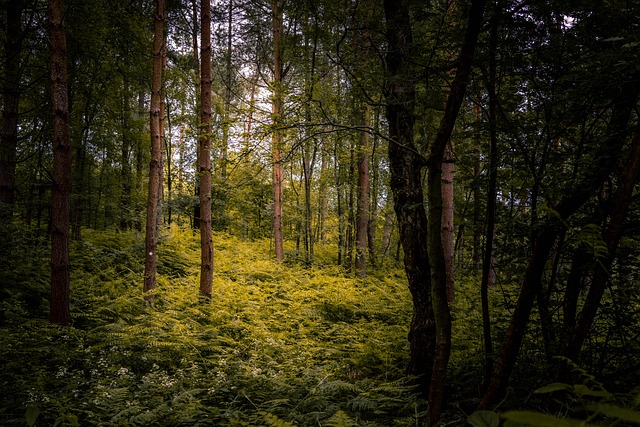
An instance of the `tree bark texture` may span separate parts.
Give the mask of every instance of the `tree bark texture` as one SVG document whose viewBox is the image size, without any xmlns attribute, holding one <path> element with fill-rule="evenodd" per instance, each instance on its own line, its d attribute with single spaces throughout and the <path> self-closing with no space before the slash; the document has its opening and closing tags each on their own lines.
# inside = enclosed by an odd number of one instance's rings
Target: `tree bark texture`
<svg viewBox="0 0 640 427">
<path fill-rule="evenodd" d="M 431 297 L 431 276 L 429 259 L 427 249 L 427 223 L 422 186 L 422 169 L 425 165 L 425 159 L 417 152 L 413 141 L 415 94 L 414 82 L 416 77 L 412 68 L 411 55 L 413 47 L 413 39 L 409 15 L 409 0 L 384 0 L 388 49 L 386 56 L 386 114 L 389 125 L 390 140 L 388 147 L 390 167 L 390 184 L 399 231 L 399 239 L 404 252 L 404 266 L 413 303 L 413 315 L 409 332 L 410 351 L 407 373 L 418 377 L 421 393 L 426 396 L 431 378 L 435 345 L 435 327 Z"/>
<path fill-rule="evenodd" d="M 160 196 L 159 192 L 162 179 L 162 122 L 161 92 L 162 82 L 163 56 L 165 16 L 165 0 L 155 0 L 156 8 L 154 18 L 153 61 L 150 113 L 151 155 L 150 164 L 146 219 L 144 289 L 145 299 L 148 303 L 152 303 L 154 298 L 150 292 L 155 289 L 156 281 L 157 258 L 156 254 L 158 233 L 158 224 L 157 217 L 159 200 Z"/>
<path fill-rule="evenodd" d="M 283 250 L 282 207 L 282 196 L 283 192 L 282 187 L 283 182 L 282 149 L 283 142 L 281 126 L 283 102 L 282 85 L 282 74 L 283 70 L 282 61 L 282 49 L 281 45 L 283 13 L 282 12 L 282 0 L 272 0 L 271 4 L 273 35 L 274 67 L 274 75 L 272 91 L 272 113 L 273 123 L 272 146 L 273 172 L 272 182 L 273 184 L 273 207 L 272 226 L 276 260 L 282 261 L 284 257 Z"/>
<path fill-rule="evenodd" d="M 64 19 L 64 0 L 49 0 L 48 7 L 50 31 L 51 63 L 50 75 L 52 95 L 53 119 L 53 143 L 54 167 L 52 189 L 51 224 L 51 283 L 50 322 L 62 325 L 67 325 L 71 322 L 69 302 L 70 267 L 69 252 L 69 203 L 71 187 L 71 154 L 67 78 L 67 48 Z"/>
<path fill-rule="evenodd" d="M 212 294 L 213 260 L 211 197 L 212 166 L 211 157 L 212 104 L 212 76 L 211 13 L 210 0 L 201 0 L 201 96 L 200 127 L 198 161 L 198 172 L 200 179 L 199 201 L 200 205 L 200 232 L 201 254 L 200 289 L 201 294 L 209 298 Z"/>
</svg>

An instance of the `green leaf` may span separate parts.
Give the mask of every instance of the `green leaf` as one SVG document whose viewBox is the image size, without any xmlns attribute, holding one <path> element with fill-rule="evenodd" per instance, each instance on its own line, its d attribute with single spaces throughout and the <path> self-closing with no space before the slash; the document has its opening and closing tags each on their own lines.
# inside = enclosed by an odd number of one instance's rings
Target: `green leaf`
<svg viewBox="0 0 640 427">
<path fill-rule="evenodd" d="M 627 408 L 623 408 L 615 405 L 609 404 L 598 404 L 594 405 L 590 405 L 590 409 L 603 415 L 620 420 L 631 422 L 635 423 L 640 424 L 640 411 L 635 410 Z"/>
<path fill-rule="evenodd" d="M 589 424 L 582 420 L 571 419 L 567 418 L 561 419 L 547 414 L 531 411 L 511 411 L 501 415 L 504 418 L 510 422 L 510 425 L 532 426 L 541 427 L 594 427 L 598 424 Z"/>
<path fill-rule="evenodd" d="M 571 389 L 572 386 L 568 384 L 562 383 L 552 383 L 545 386 L 541 387 L 534 391 L 534 393 L 541 394 L 564 390 Z"/>
<path fill-rule="evenodd" d="M 583 384 L 578 384 L 573 386 L 574 391 L 577 395 L 582 396 L 602 397 L 605 398 L 612 398 L 613 396 L 611 393 L 605 390 L 594 390 Z"/>
<path fill-rule="evenodd" d="M 38 417 L 40 413 L 40 410 L 38 406 L 33 405 L 29 405 L 26 409 L 26 415 L 25 413 L 26 421 L 27 425 L 30 427 L 34 426 Z"/>
<path fill-rule="evenodd" d="M 468 424 L 474 427 L 499 427 L 499 415 L 493 411 L 482 410 L 480 411 L 476 411 L 470 415 L 467 419 Z"/>
</svg>

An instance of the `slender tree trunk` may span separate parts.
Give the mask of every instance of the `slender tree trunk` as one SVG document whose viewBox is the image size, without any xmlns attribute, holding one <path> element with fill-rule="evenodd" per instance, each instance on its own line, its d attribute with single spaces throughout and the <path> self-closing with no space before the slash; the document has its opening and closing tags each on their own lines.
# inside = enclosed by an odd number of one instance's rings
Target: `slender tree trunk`
<svg viewBox="0 0 640 427">
<path fill-rule="evenodd" d="M 273 193 L 274 197 L 273 210 L 272 225 L 276 260 L 283 261 L 282 206 L 282 188 L 283 178 L 282 155 L 282 130 L 280 129 L 282 118 L 282 109 L 283 103 L 282 86 L 283 82 L 282 77 L 283 68 L 282 63 L 282 50 L 281 45 L 282 23 L 283 16 L 282 9 L 282 0 L 271 0 L 273 35 L 274 63 L 274 72 L 272 109 L 273 125 L 272 147 L 273 165 Z"/>
<path fill-rule="evenodd" d="M 67 325 L 71 323 L 69 301 L 70 266 L 69 255 L 69 202 L 71 187 L 71 153 L 69 121 L 67 77 L 67 48 L 64 19 L 64 5 L 63 0 L 49 0 L 48 9 L 50 30 L 51 62 L 50 80 L 51 80 L 53 116 L 53 143 L 54 165 L 52 193 L 51 220 L 51 283 L 50 322 L 62 325 Z"/>
<path fill-rule="evenodd" d="M 355 235 L 354 231 L 355 225 L 355 193 L 354 189 L 355 185 L 354 181 L 356 168 L 355 161 L 355 148 L 353 142 L 349 140 L 349 151 L 350 149 L 349 161 L 347 185 L 346 206 L 347 213 L 345 235 L 345 267 L 346 271 L 351 272 L 354 265 L 354 251 Z"/>
<path fill-rule="evenodd" d="M 132 183 L 131 174 L 131 152 L 132 148 L 131 133 L 131 112 L 129 94 L 129 87 L 128 82 L 125 82 L 124 89 L 124 93 L 122 101 L 122 114 L 121 123 L 122 141 L 120 161 L 121 161 L 120 170 L 122 178 L 121 185 L 120 208 L 120 229 L 125 230 L 130 229 L 131 216 Z"/>
<path fill-rule="evenodd" d="M 232 49 L 233 9 L 234 7 L 233 0 L 229 0 L 229 4 L 227 24 L 227 40 L 226 62 L 225 66 L 226 70 L 225 83 L 224 114 L 222 128 L 223 133 L 222 140 L 222 144 L 220 154 L 220 178 L 222 183 L 226 183 L 227 175 L 228 152 L 229 138 L 229 133 L 231 125 L 230 118 L 232 91 L 231 92 L 233 70 L 232 65 Z M 221 212 L 224 216 L 224 205 Z"/>
<path fill-rule="evenodd" d="M 442 167 L 446 147 L 450 140 L 457 117 L 465 95 L 471 70 L 472 63 L 484 13 L 485 0 L 472 0 L 469 11 L 468 23 L 455 74 L 447 100 L 445 111 L 434 142 L 431 147 L 428 163 L 427 183 L 429 202 L 429 258 L 431 262 L 432 299 L 436 330 L 436 344 L 433 369 L 429 394 L 428 423 L 434 426 L 438 424 L 443 409 L 446 372 L 451 349 L 451 318 L 447 295 L 447 274 L 445 256 L 442 243 L 442 210 L 443 206 L 442 189 Z"/>
<path fill-rule="evenodd" d="M 369 131 L 362 131 L 360 137 L 360 142 L 358 145 L 358 155 L 357 164 L 358 174 L 356 224 L 356 253 L 355 266 L 357 277 L 366 277 L 366 266 L 367 254 L 368 246 L 367 242 L 369 223 L 369 195 L 370 189 L 369 170 L 370 154 Z M 367 104 L 363 109 L 363 125 L 366 129 L 370 127 L 371 107 Z"/>
<path fill-rule="evenodd" d="M 192 0 L 192 23 L 193 21 L 192 36 L 193 53 L 196 77 L 196 81 L 200 83 L 200 66 L 198 40 L 199 27 L 198 22 L 198 0 Z M 200 202 L 193 204 L 193 229 L 200 229 L 200 219 L 201 215 L 200 210 Z M 194 195 L 200 199 L 200 178 L 196 166 L 196 170 L 194 186 Z M 201 99 L 200 98 L 200 90 L 196 90 L 196 105 L 200 108 Z"/>
<path fill-rule="evenodd" d="M 211 222 L 211 181 L 212 177 L 211 162 L 211 151 L 212 109 L 211 104 L 212 72 L 211 19 L 210 0 L 201 0 L 201 110 L 200 114 L 201 128 L 199 139 L 198 168 L 200 180 L 200 230 L 201 254 L 200 293 L 210 299 L 212 292 L 213 264 L 213 252 Z"/>
<path fill-rule="evenodd" d="M 500 7 L 500 1 L 498 1 L 490 33 L 490 49 L 489 78 L 487 84 L 487 88 L 489 99 L 489 135 L 490 143 L 488 184 L 487 195 L 486 226 L 484 256 L 482 266 L 482 276 L 480 288 L 483 325 L 483 338 L 485 358 L 483 380 L 481 388 L 483 394 L 488 386 L 494 367 L 493 340 L 492 342 L 488 291 L 491 284 L 491 276 L 493 268 L 493 254 L 496 219 L 497 175 L 498 162 L 497 141 L 497 121 L 496 74 L 496 53 Z M 479 201 L 474 201 L 475 206 L 479 206 Z"/>
<path fill-rule="evenodd" d="M 384 222 L 383 226 L 381 242 L 382 248 L 382 253 L 383 257 L 388 257 L 389 251 L 391 244 L 391 237 L 395 223 L 394 219 L 392 202 L 391 197 L 388 196 L 385 203 L 384 214 Z"/>
<path fill-rule="evenodd" d="M 7 7 L 6 36 L 4 50 L 5 54 L 3 92 L 2 130 L 0 137 L 0 221 L 7 223 L 11 222 L 13 214 L 13 208 L 15 197 L 15 182 L 16 154 L 18 135 L 18 118 L 20 94 L 20 54 L 22 47 L 22 36 L 21 21 L 23 4 L 21 0 L 8 1 Z"/>
<path fill-rule="evenodd" d="M 155 0 L 156 9 L 154 19 L 153 60 L 153 67 L 150 112 L 151 156 L 150 164 L 146 220 L 144 285 L 145 299 L 149 304 L 153 303 L 154 297 L 151 292 L 155 289 L 156 281 L 158 224 L 157 220 L 160 184 L 162 180 L 162 104 L 161 98 L 163 59 L 165 12 L 165 0 Z"/>
<path fill-rule="evenodd" d="M 424 197 L 422 189 L 422 169 L 426 163 L 424 158 L 418 154 L 413 140 L 415 116 L 415 85 L 416 78 L 410 57 L 413 41 L 409 15 L 410 2 L 406 0 L 384 0 L 388 48 L 385 64 L 386 68 L 387 89 L 385 94 L 386 102 L 386 114 L 389 125 L 390 140 L 388 147 L 390 166 L 390 183 L 399 230 L 399 241 L 404 251 L 404 266 L 413 303 L 413 315 L 409 332 L 410 352 L 407 370 L 408 374 L 417 376 L 421 393 L 427 395 L 432 374 L 435 345 L 435 327 L 431 297 L 431 281 L 430 262 L 427 250 L 427 219 L 424 207 Z"/>
<path fill-rule="evenodd" d="M 445 149 L 442 166 L 442 190 L 442 242 L 446 272 L 446 276 L 447 298 L 450 303 L 455 299 L 455 289 L 454 268 L 455 264 L 454 227 L 454 173 L 455 169 L 453 155 L 453 144 L 450 142 Z"/>
<path fill-rule="evenodd" d="M 378 140 L 377 135 L 379 131 L 379 110 L 377 107 L 374 111 L 374 134 L 372 139 L 371 160 L 371 180 L 372 182 L 370 188 L 370 216 L 367 227 L 367 237 L 369 254 L 369 258 L 372 268 L 376 268 L 377 255 L 376 252 L 376 237 L 377 225 L 378 207 L 379 185 L 379 157 L 377 154 Z"/>
</svg>

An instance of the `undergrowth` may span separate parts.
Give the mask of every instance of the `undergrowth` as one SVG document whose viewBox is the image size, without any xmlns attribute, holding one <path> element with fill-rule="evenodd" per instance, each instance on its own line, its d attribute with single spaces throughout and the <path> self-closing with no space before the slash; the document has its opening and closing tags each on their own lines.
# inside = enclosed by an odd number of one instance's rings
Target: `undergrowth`
<svg viewBox="0 0 640 427">
<path fill-rule="evenodd" d="M 143 236 L 133 233 L 85 231 L 83 241 L 74 243 L 72 251 L 72 327 L 61 327 L 48 324 L 48 254 L 45 240 L 27 243 L 13 254 L 3 298 L 4 324 L 0 329 L 1 371 L 0 425 L 181 425 L 282 426 L 286 425 L 359 426 L 415 425 L 418 401 L 403 372 L 408 351 L 406 336 L 412 310 L 405 282 L 397 272 L 381 272 L 364 280 L 351 278 L 328 259 L 317 262 L 326 267 L 306 267 L 293 261 L 279 264 L 270 259 L 268 241 L 248 242 L 223 234 L 214 236 L 215 254 L 214 295 L 209 302 L 198 295 L 198 237 L 189 230 L 170 229 L 162 237 L 159 251 L 158 282 L 155 307 L 146 308 L 141 297 Z M 31 239 L 27 234 L 15 239 Z"/>
</svg>

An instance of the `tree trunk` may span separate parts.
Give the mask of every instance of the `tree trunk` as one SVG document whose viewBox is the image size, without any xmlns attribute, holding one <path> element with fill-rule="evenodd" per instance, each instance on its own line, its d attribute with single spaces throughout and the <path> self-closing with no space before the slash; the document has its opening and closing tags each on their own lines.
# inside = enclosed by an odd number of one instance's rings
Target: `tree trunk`
<svg viewBox="0 0 640 427">
<path fill-rule="evenodd" d="M 20 94 L 20 54 L 22 47 L 22 31 L 21 27 L 22 11 L 22 0 L 9 1 L 7 7 L 6 36 L 4 50 L 5 54 L 3 92 L 2 130 L 0 137 L 0 222 L 10 223 L 12 219 L 15 196 L 15 182 L 16 154 L 18 135 L 18 118 Z"/>
<path fill-rule="evenodd" d="M 429 393 L 428 423 L 434 426 L 438 424 L 443 409 L 446 372 L 451 349 L 451 318 L 447 295 L 447 273 L 444 249 L 442 243 L 442 219 L 443 215 L 442 180 L 442 167 L 446 147 L 449 142 L 465 95 L 484 12 L 484 0 L 471 0 L 467 27 L 455 74 L 447 100 L 444 114 L 434 141 L 431 147 L 428 163 L 429 171 L 427 177 L 429 208 L 429 245 L 428 250 L 431 263 L 432 300 L 436 330 L 436 344 L 433 369 Z"/>
<path fill-rule="evenodd" d="M 386 114 L 389 125 L 389 141 L 388 150 L 390 166 L 390 183 L 399 230 L 399 240 L 404 252 L 404 266 L 413 303 L 413 315 L 409 332 L 410 351 L 407 373 L 417 377 L 420 392 L 426 396 L 431 379 L 435 346 L 435 328 L 431 298 L 431 276 L 429 259 L 427 251 L 427 223 L 422 186 L 422 169 L 425 165 L 425 160 L 417 151 L 413 140 L 415 116 L 415 75 L 409 55 L 412 49 L 413 41 L 409 15 L 409 0 L 385 0 L 384 5 L 388 46 L 385 63 L 387 84 L 385 95 L 386 101 Z"/>
<path fill-rule="evenodd" d="M 200 232 L 201 254 L 200 291 L 206 298 L 211 298 L 212 292 L 213 262 L 213 252 L 211 222 L 211 182 L 212 178 L 211 161 L 211 152 L 212 108 L 211 104 L 212 72 L 211 19 L 210 0 L 201 0 L 201 108 L 200 115 L 201 127 L 199 139 L 198 169 L 200 180 L 200 193 L 199 197 L 200 207 Z"/>
<path fill-rule="evenodd" d="M 454 164 L 452 143 L 448 143 L 446 147 L 443 159 L 442 168 L 442 190 L 442 227 L 441 231 L 442 235 L 442 242 L 446 272 L 446 280 L 447 298 L 450 303 L 454 300 L 455 294 L 454 265 L 455 265 L 454 228 L 454 172 L 455 168 Z"/>
<path fill-rule="evenodd" d="M 490 143 L 487 199 L 485 245 L 482 266 L 482 275 L 480 289 L 483 325 L 484 363 L 484 370 L 481 390 L 483 394 L 488 386 L 494 368 L 493 340 L 492 342 L 488 291 L 492 284 L 493 261 L 494 257 L 493 253 L 496 223 L 497 173 L 498 168 L 497 133 L 497 114 L 496 75 L 497 61 L 496 54 L 499 19 L 501 12 L 500 2 L 498 2 L 490 32 L 490 43 L 489 76 L 487 83 L 487 89 L 489 100 L 489 137 Z M 474 205 L 474 219 L 480 221 L 476 216 L 475 209 L 479 210 L 479 200 L 475 200 Z M 474 172 L 479 173 L 479 165 L 476 165 Z M 478 190 L 474 197 L 479 197 L 479 186 L 477 185 Z M 476 227 L 476 232 L 480 231 Z"/>
<path fill-rule="evenodd" d="M 357 167 L 358 171 L 357 201 L 356 224 L 356 250 L 355 267 L 358 277 L 366 277 L 366 265 L 368 246 L 367 242 L 369 225 L 369 194 L 370 190 L 369 177 L 369 163 L 370 159 L 369 152 L 369 132 L 366 130 L 360 134 L 360 142 L 358 145 L 358 163 Z M 363 109 L 363 125 L 367 130 L 370 125 L 371 111 L 371 107 L 367 104 Z"/>
<path fill-rule="evenodd" d="M 162 179 L 162 104 L 161 97 L 163 57 L 165 14 L 165 0 L 155 0 L 156 9 L 154 18 L 153 61 L 153 68 L 151 92 L 150 117 L 151 152 L 146 219 L 144 289 L 146 302 L 151 305 L 155 299 L 152 292 L 156 285 L 156 276 L 157 258 L 156 253 L 158 233 L 158 223 L 157 219 L 160 187 Z"/>
<path fill-rule="evenodd" d="M 69 245 L 69 202 L 71 187 L 71 153 L 69 121 L 67 77 L 67 48 L 64 19 L 64 5 L 63 0 L 49 0 L 48 8 L 50 31 L 51 67 L 50 75 L 52 94 L 53 120 L 53 143 L 54 165 L 52 192 L 51 221 L 51 283 L 50 322 L 63 325 L 70 324 L 69 290 L 70 276 Z"/>
<path fill-rule="evenodd" d="M 282 92 L 282 71 L 283 73 L 281 40 L 283 15 L 282 10 L 282 0 L 271 0 L 273 35 L 274 68 L 272 111 L 273 124 L 272 145 L 273 167 L 273 210 L 272 225 L 276 260 L 282 261 L 284 257 L 283 252 L 282 213 L 282 188 L 283 178 L 282 155 L 282 130 L 280 129 L 282 118 L 283 95 Z"/>
</svg>

